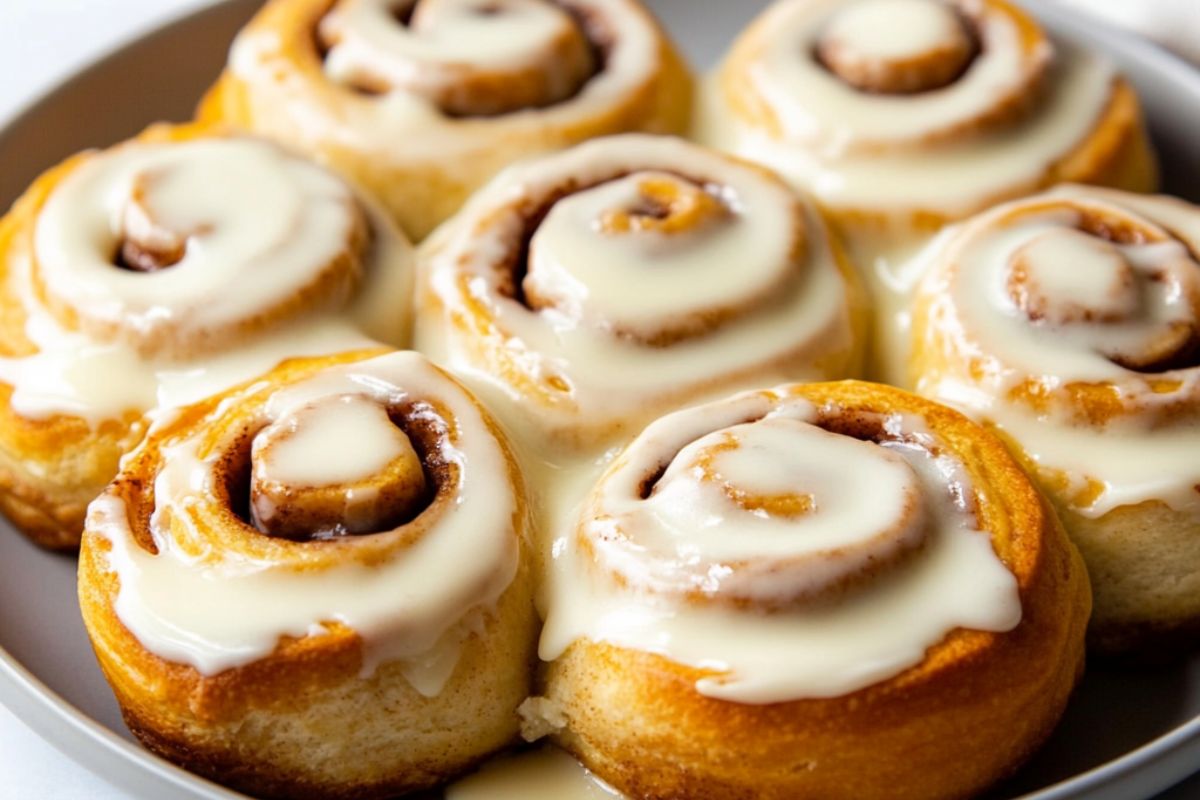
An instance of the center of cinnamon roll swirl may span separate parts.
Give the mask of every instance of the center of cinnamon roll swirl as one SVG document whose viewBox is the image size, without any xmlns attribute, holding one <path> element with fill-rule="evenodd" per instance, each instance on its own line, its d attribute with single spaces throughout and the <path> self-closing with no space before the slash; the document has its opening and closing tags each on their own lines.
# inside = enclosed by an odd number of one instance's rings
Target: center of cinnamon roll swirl
<svg viewBox="0 0 1200 800">
<path fill-rule="evenodd" d="M 453 116 L 491 116 L 551 105 L 575 95 L 600 68 L 600 55 L 579 18 L 566 5 L 544 0 L 340 0 L 319 24 L 318 38 L 325 51 L 325 71 L 333 80 L 374 95 L 401 90 L 424 98 L 444 113 Z"/>
<path fill-rule="evenodd" d="M 371 233 L 367 216 L 353 190 L 335 176 L 264 141 L 245 137 L 213 137 L 177 142 L 132 142 L 89 158 L 58 184 L 45 202 L 35 232 L 31 280 L 39 298 L 64 328 L 80 331 L 93 340 L 127 345 L 143 356 L 182 359 L 205 354 L 301 314 L 339 307 L 365 277 L 365 260 Z"/>
<path fill-rule="evenodd" d="M 840 197 L 869 188 L 877 204 L 880 187 L 893 154 L 924 165 L 923 152 L 936 143 L 954 141 L 957 148 L 970 139 L 1028 121 L 1046 96 L 1055 48 L 1030 16 L 1005 0 L 808 0 L 777 4 L 735 47 L 722 72 L 721 89 L 738 108 L 735 93 L 750 92 L 750 106 L 758 102 L 775 140 L 803 146 L 823 162 L 842 162 L 835 181 L 805 164 L 809 157 L 788 159 L 745 141 L 747 157 L 768 159 L 786 174 L 809 175 L 801 181 L 826 197 Z M 869 154 L 869 164 L 843 171 Z M 952 181 L 936 182 L 943 195 Z M 718 130 L 727 124 L 715 119 Z"/>
<path fill-rule="evenodd" d="M 1134 269 L 1114 244 L 1085 235 L 1082 231 L 1069 230 L 1044 233 L 1024 245 L 1016 252 L 1008 283 L 1009 292 L 1017 306 L 1032 320 L 1045 320 L 1058 324 L 1082 321 L 1118 322 L 1136 312 L 1140 304 L 1139 289 Z"/>
<path fill-rule="evenodd" d="M 116 266 L 139 272 L 152 272 L 175 265 L 185 257 L 189 235 L 208 229 L 206 223 L 173 217 L 172 206 L 169 196 L 172 187 L 170 174 L 160 169 L 135 176 L 132 180 L 128 199 L 121 216 L 124 237 L 117 255 Z"/>
<path fill-rule="evenodd" d="M 643 174 L 634 177 L 637 197 L 630 199 L 628 206 L 615 208 L 604 213 L 598 222 L 600 231 L 613 235 L 631 232 L 651 231 L 666 235 L 693 231 L 726 215 L 729 211 L 705 188 L 670 174 Z"/>
<path fill-rule="evenodd" d="M 1084 337 L 1097 352 L 1126 369 L 1144 372 L 1159 372 L 1187 364 L 1200 346 L 1200 267 L 1179 242 L 1168 241 L 1165 233 L 1155 228 L 1135 225 L 1121 217 L 1083 214 L 1073 226 L 1056 227 L 1029 236 L 1012 251 L 1007 264 L 1006 289 L 1009 301 L 1030 323 L 1054 329 L 1076 339 Z"/>
<path fill-rule="evenodd" d="M 603 499 L 593 520 L 580 533 L 583 550 L 624 585 L 697 602 L 756 607 L 767 612 L 835 599 L 855 585 L 897 565 L 927 542 L 933 522 L 921 477 L 899 449 L 911 446 L 884 431 L 879 420 L 865 426 L 853 420 L 840 432 L 835 414 L 828 431 L 816 410 L 798 406 L 777 415 L 720 428 L 683 445 L 659 475 L 643 475 L 635 497 L 613 492 Z M 859 433 L 882 440 L 856 438 Z M 924 450 L 912 457 L 929 458 Z"/>
<path fill-rule="evenodd" d="M 418 693 L 435 696 L 455 668 L 459 638 L 442 638 L 478 610 L 490 612 L 521 569 L 525 514 L 523 492 L 514 462 L 484 409 L 458 383 L 413 351 L 366 358 L 295 359 L 268 376 L 166 419 L 129 458 L 126 471 L 96 503 L 90 521 L 112 545 L 109 563 L 119 576 L 118 615 L 131 632 L 155 654 L 212 675 L 260 660 L 275 651 L 283 637 L 302 638 L 341 625 L 355 632 L 363 643 L 361 674 L 368 676 L 381 664 L 398 661 Z M 392 528 L 319 542 L 308 540 L 378 523 Z M 265 495 L 287 501 L 263 526 L 280 534 L 268 535 L 251 523 L 269 516 Z"/>
<path fill-rule="evenodd" d="M 998 442 L 962 438 L 964 421 L 888 387 L 848 383 L 779 386 L 677 411 L 654 421 L 609 465 L 580 509 L 575 526 L 552 543 L 546 619 L 538 654 L 547 662 L 561 657 L 576 641 L 589 640 L 661 655 L 673 662 L 706 671 L 694 686 L 701 695 L 752 704 L 841 696 L 903 672 L 956 629 L 1010 630 L 1021 620 L 1021 599 L 1015 576 L 1000 558 L 1009 527 L 998 533 L 991 485 L 981 487 L 966 460 Z"/>
<path fill-rule="evenodd" d="M 301 407 L 265 427 L 254 436 L 251 453 L 250 512 L 253 525 L 266 534 L 301 541 L 387 531 L 416 517 L 429 501 L 432 485 L 422 466 L 422 458 L 407 433 L 394 422 L 387 408 L 360 394 L 326 397 Z"/>
<path fill-rule="evenodd" d="M 862 91 L 886 94 L 905 94 L 932 91 L 950 84 L 967 68 L 978 49 L 976 38 L 967 21 L 956 9 L 939 0 L 861 0 L 840 11 L 829 20 L 817 43 L 816 56 L 825 67 L 842 80 Z"/>
<path fill-rule="evenodd" d="M 669 172 L 640 171 L 579 191 L 555 202 L 530 239 L 521 287 L 527 307 L 650 346 L 663 346 L 709 332 L 740 313 L 769 301 L 797 279 L 794 260 L 737 258 L 738 270 L 731 269 L 732 263 L 714 258 L 710 248 L 722 246 L 739 222 L 726 197 L 691 179 Z M 796 251 L 803 246 L 803 230 L 797 232 Z"/>
</svg>

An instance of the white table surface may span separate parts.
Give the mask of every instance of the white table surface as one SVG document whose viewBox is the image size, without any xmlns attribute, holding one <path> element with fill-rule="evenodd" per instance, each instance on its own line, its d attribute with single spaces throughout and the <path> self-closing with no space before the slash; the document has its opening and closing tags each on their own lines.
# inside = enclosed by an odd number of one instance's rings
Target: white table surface
<svg viewBox="0 0 1200 800">
<path fill-rule="evenodd" d="M 5 46 L 0 47 L 0 120 L 4 119 L 97 56 L 127 40 L 189 10 L 206 4 L 209 0 L 0 0 L 0 28 Z M 3 798 L 49 800 L 130 800 L 126 795 L 79 767 L 29 730 L 4 707 L 0 706 L 0 789 Z M 1200 796 L 1200 779 L 1194 778 L 1158 800 L 1194 800 Z"/>
</svg>

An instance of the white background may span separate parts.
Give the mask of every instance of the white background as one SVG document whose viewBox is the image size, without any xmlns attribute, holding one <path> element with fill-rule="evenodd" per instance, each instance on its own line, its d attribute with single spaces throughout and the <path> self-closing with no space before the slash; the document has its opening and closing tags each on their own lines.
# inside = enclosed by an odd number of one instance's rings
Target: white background
<svg viewBox="0 0 1200 800">
<path fill-rule="evenodd" d="M 0 52 L 0 121 L 97 56 L 163 22 L 205 4 L 208 0 L 0 0 L 0 35 L 4 40 Z M 125 795 L 100 781 L 37 737 L 6 709 L 0 705 L 0 797 L 15 800 L 127 800 Z M 1200 795 L 1200 781 L 1194 780 L 1162 800 L 1193 800 Z"/>
</svg>

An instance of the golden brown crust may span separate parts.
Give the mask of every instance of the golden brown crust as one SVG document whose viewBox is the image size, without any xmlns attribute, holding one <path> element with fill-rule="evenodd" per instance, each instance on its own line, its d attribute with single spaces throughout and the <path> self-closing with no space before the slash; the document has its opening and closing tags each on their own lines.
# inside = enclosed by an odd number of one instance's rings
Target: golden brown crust
<svg viewBox="0 0 1200 800">
<path fill-rule="evenodd" d="M 1122 76 L 1114 77 L 1106 102 L 1083 137 L 1044 166 L 1032 180 L 1022 177 L 1019 182 L 978 196 L 952 211 L 916 206 L 885 209 L 841 203 L 825 208 L 835 223 L 853 237 L 927 235 L 952 222 L 960 220 L 996 204 L 1063 182 L 1084 183 L 1140 192 L 1154 191 L 1158 185 L 1158 166 L 1137 95 L 1131 83 Z M 929 134 L 916 142 L 900 142 L 900 146 L 916 148 L 915 157 L 934 158 L 938 147 L 962 147 L 977 139 L 987 146 L 988 137 L 1004 136 L 1007 129 L 1044 113 L 1049 84 L 1054 80 L 1050 41 L 1035 17 L 1008 0 L 987 0 L 983 3 L 952 3 L 962 21 L 979 17 L 967 27 L 986 21 L 992 15 L 1009 20 L 1019 34 L 1012 46 L 1019 49 L 1021 80 L 994 98 L 991 105 L 956 125 Z M 718 71 L 719 104 L 738 123 L 786 147 L 804 148 L 805 144 L 788 142 L 778 109 L 757 88 L 752 78 L 763 65 L 756 63 L 771 46 L 774 18 L 765 15 L 742 33 Z M 903 99 L 907 92 L 890 84 L 912 78 L 895 72 L 897 65 L 888 65 L 883 74 L 869 76 L 872 83 L 868 93 L 889 95 L 888 103 Z M 891 144 L 865 143 L 862 148 L 886 151 Z M 852 70 L 840 78 L 853 85 L 857 79 Z M 949 85 L 966 72 L 965 67 L 950 75 Z M 837 63 L 825 67 L 838 75 Z M 873 85 L 881 81 L 888 89 Z"/>
<path fill-rule="evenodd" d="M 377 196 L 409 236 L 417 242 L 458 209 L 467 196 L 501 168 L 520 158 L 565 147 L 593 137 L 629 131 L 683 133 L 691 113 L 691 77 L 685 61 L 648 11 L 639 8 L 639 17 L 657 36 L 657 64 L 619 100 L 576 111 L 572 100 L 506 115 L 440 119 L 446 130 L 431 133 L 441 142 L 441 155 L 434 156 L 428 142 L 418 147 L 371 144 L 366 130 L 332 131 L 347 118 L 368 119 L 377 128 L 376 99 L 327 80 L 314 31 L 335 0 L 271 0 L 245 28 L 242 36 L 270 36 L 272 77 L 248 79 L 228 67 L 199 104 L 197 120 L 226 123 L 277 138 L 348 175 Z M 397 133 L 399 137 L 429 138 L 419 125 L 415 132 Z M 306 121 L 318 120 L 323 131 L 294 118 L 298 108 Z M 449 150 L 451 138 L 460 143 Z M 581 6 L 579 16 L 591 13 Z M 616 29 L 604 35 L 620 36 Z"/>
<path fill-rule="evenodd" d="M 324 623 L 325 635 L 281 639 L 273 652 L 259 660 L 211 675 L 153 654 L 122 622 L 114 608 L 121 582 L 109 563 L 110 541 L 94 529 L 85 531 L 80 557 L 78 590 L 83 617 L 99 661 L 131 730 L 147 747 L 194 772 L 256 796 L 279 798 L 381 798 L 438 785 L 513 741 L 519 728 L 516 709 L 528 694 L 536 634 L 526 528 L 528 515 L 514 458 L 503 445 L 510 471 L 495 479 L 513 481 L 517 503 L 511 523 L 522 553 L 517 573 L 491 609 L 481 609 L 481 623 L 466 636 L 455 669 L 440 693 L 429 698 L 413 688 L 399 662 L 385 662 L 364 678 L 364 643 L 356 632 L 338 623 Z M 155 434 L 129 458 L 117 482 L 141 547 L 153 547 L 147 528 L 155 465 L 160 463 L 156 445 L 196 425 L 213 425 L 209 414 L 220 405 L 222 395 L 184 410 L 178 419 Z M 308 549 L 306 569 L 324 569 L 348 557 L 368 564 L 404 544 L 386 534 L 354 538 L 358 547 Z M 276 388 L 328 368 L 380 354 L 378 350 L 285 362 L 265 379 Z M 255 557 L 284 560 L 302 544 L 260 536 Z M 211 541 L 241 551 L 244 533 L 210 529 Z M 228 413 L 235 418 L 248 412 L 240 405 Z M 502 436 L 489 419 L 492 435 Z"/>
<path fill-rule="evenodd" d="M 903 228 L 924 234 L 932 234 L 949 224 L 985 210 L 1000 203 L 1063 183 L 1079 183 L 1144 193 L 1156 191 L 1160 182 L 1158 163 L 1142 114 L 1140 102 L 1131 84 L 1122 77 L 1115 81 L 1110 102 L 1087 137 L 1070 152 L 1049 166 L 1036 182 L 1013 187 L 1009 190 L 980 198 L 960 214 L 950 215 L 916 208 L 909 213 Z M 889 215 L 867 209 L 827 209 L 829 216 L 850 237 L 881 235 L 896 232 L 896 225 Z"/>
<path fill-rule="evenodd" d="M 0 509 L 20 531 L 42 546 L 53 549 L 70 550 L 77 549 L 86 506 L 115 474 L 120 456 L 139 441 L 145 428 L 141 413 L 135 412 L 94 425 L 79 417 L 58 414 L 37 420 L 19 414 L 12 406 L 13 386 L 0 383 Z M 32 237 L 38 214 L 54 188 L 87 157 L 80 154 L 45 172 L 21 196 L 0 223 L 0 356 L 18 358 L 38 352 L 25 333 L 27 313 L 13 282 L 21 260 L 32 258 Z"/>
<path fill-rule="evenodd" d="M 1153 461 L 1156 444 L 1174 435 L 1193 436 L 1200 407 L 1194 346 L 1197 295 L 1194 282 L 1181 283 L 1176 295 L 1191 312 L 1147 344 L 1116 349 L 1106 332 L 1137 324 L 1150 307 L 1117 308 L 1112 319 L 1102 316 L 1095 298 L 1087 308 L 1061 293 L 1045 297 L 1046 308 L 1020 310 L 1021 325 L 1033 329 L 1049 320 L 1050 330 L 1091 325 L 1086 353 L 1111 362 L 1113 368 L 1104 379 L 1065 378 L 1050 371 L 1062 361 L 1038 362 L 1022 351 L 998 349 L 1001 337 L 959 300 L 971 279 L 966 269 L 988 266 L 972 256 L 972 246 L 1000 232 L 1014 231 L 1031 219 L 1039 224 L 1055 218 L 1053 235 L 1078 238 L 1080 247 L 1100 247 L 1101 256 L 1077 266 L 1105 265 L 1104 254 L 1116 246 L 1146 244 L 1179 248 L 1183 262 L 1171 261 L 1187 279 L 1196 266 L 1184 233 L 1172 233 L 1169 213 L 1158 219 L 1153 210 L 1164 200 L 1080 187 L 1035 196 L 994 209 L 970 221 L 930 268 L 928 282 L 918 291 L 912 306 L 912 345 L 907 364 L 910 380 L 924 392 L 936 394 L 944 383 L 970 387 L 991 401 L 970 412 L 996 430 L 1047 495 L 1088 566 L 1095 597 L 1088 644 L 1100 655 L 1157 659 L 1196 647 L 1200 622 L 1200 531 L 1195 511 L 1170 506 L 1164 492 L 1120 503 L 1100 515 L 1088 511 L 1108 490 L 1104 464 L 1085 474 L 1057 461 L 1070 457 L 1062 451 L 1045 452 L 1036 431 L 1016 436 L 1003 430 L 1006 419 L 1044 426 L 1047 443 L 1062 431 L 1076 431 L 1085 438 L 1111 436 L 1114 452 L 1126 452 L 1129 459 Z M 1011 276 L 1020 271 L 1023 249 L 1006 249 L 994 253 Z M 1119 261 L 1117 277 L 1134 285 L 1135 274 Z M 1163 211 L 1200 214 L 1169 200 Z M 1130 289 L 1122 284 L 1114 292 L 1122 301 Z M 1153 281 L 1171 280 L 1162 272 Z"/>
<path fill-rule="evenodd" d="M 1152 192 L 1158 187 L 1158 166 L 1145 123 L 1140 102 L 1132 85 L 1124 77 L 1115 79 L 1110 101 L 1089 135 L 1073 151 L 1056 162 L 1035 189 L 1046 188 L 1058 183 L 1071 182 L 1104 186 L 1135 192 Z M 988 205 L 1008 198 L 994 198 Z"/>
<path fill-rule="evenodd" d="M 1022 606 L 1021 624 L 1007 634 L 959 630 L 928 651 L 923 662 L 897 676 L 843 697 L 802 700 L 760 706 L 742 705 L 699 695 L 694 683 L 706 673 L 657 656 L 585 640 L 577 641 L 542 674 L 546 695 L 565 712 L 567 727 L 557 740 L 608 781 L 633 796 L 647 798 L 780 798 L 850 796 L 858 798 L 949 798 L 969 796 L 1012 772 L 1049 735 L 1082 671 L 1084 633 L 1091 597 L 1082 563 L 1051 510 L 997 438 L 955 412 L 888 387 L 856 382 L 799 386 L 797 393 L 819 404 L 830 401 L 854 410 L 917 412 L 965 463 L 979 502 L 982 528 L 990 530 L 995 551 L 1017 578 Z"/>
<path fill-rule="evenodd" d="M 184 359 L 226 350 L 290 319 L 318 313 L 343 300 L 360 281 L 372 236 L 361 208 L 348 209 L 352 222 L 343 247 L 308 282 L 282 297 L 213 329 L 189 329 L 183 314 L 177 327 L 167 326 L 151 335 L 125 319 L 91 318 L 89 309 L 75 306 L 73 299 L 57 297 L 45 281 L 33 242 L 42 211 L 55 189 L 76 170 L 97 156 L 92 150 L 74 156 L 45 172 L 30 186 L 0 223 L 0 356 L 16 359 L 37 355 L 38 348 L 25 331 L 36 303 L 38 313 L 51 316 L 64 331 L 81 334 L 89 341 L 120 342 L 129 349 L 130 358 L 143 359 L 148 372 L 155 358 Z M 0 506 L 18 528 L 41 545 L 59 550 L 77 548 L 85 509 L 116 472 L 119 458 L 140 441 L 147 424 L 143 408 L 129 407 L 120 414 L 94 419 L 65 412 L 26 417 L 13 403 L 14 386 L 0 382 Z M 217 125 L 191 124 L 154 124 L 118 148 L 146 144 L 182 143 L 230 136 L 230 131 Z M 63 370 L 57 360 L 34 367 L 44 370 Z M 123 247 L 134 242 L 127 231 Z M 154 255 L 143 251 L 140 257 L 153 260 Z"/>
<path fill-rule="evenodd" d="M 116 472 L 120 457 L 135 446 L 144 433 L 145 423 L 140 414 L 131 413 L 118 420 L 108 420 L 95 427 L 78 418 L 55 416 L 44 419 L 29 419 L 18 414 L 11 406 L 12 387 L 0 385 L 0 509 L 21 532 L 43 547 L 60 550 L 78 549 L 86 507 Z"/>
<path fill-rule="evenodd" d="M 336 629 L 324 637 L 283 641 L 272 655 L 254 664 L 205 678 L 191 668 L 166 661 L 146 651 L 120 621 L 112 606 L 118 588 L 104 561 L 104 549 L 85 545 L 80 555 L 80 602 L 95 652 L 130 729 L 146 747 L 193 772 L 256 796 L 272 798 L 381 798 L 439 785 L 514 741 L 518 724 L 516 709 L 525 698 L 534 659 L 535 618 L 532 612 L 532 580 L 524 569 L 502 597 L 483 631 L 468 638 L 454 674 L 438 697 L 428 699 L 413 690 L 397 664 L 384 664 L 368 680 L 361 680 L 362 641 L 348 629 Z"/>
<path fill-rule="evenodd" d="M 817 209 L 768 169 L 744 159 L 674 139 L 645 138 L 637 142 L 614 138 L 526 164 L 531 180 L 497 178 L 476 201 L 424 243 L 418 262 L 419 348 L 449 351 L 502 387 L 506 396 L 519 398 L 518 420 L 537 444 L 567 453 L 619 442 L 655 416 L 726 388 L 773 382 L 781 376 L 819 376 L 827 380 L 861 373 L 869 316 L 868 298 L 845 243 Z M 583 319 L 568 303 L 553 316 L 543 315 L 543 301 L 531 285 L 531 244 L 558 203 L 634 173 L 650 175 L 638 184 L 647 218 L 632 222 L 644 208 L 606 210 L 596 221 L 604 236 L 614 235 L 606 226 L 638 225 L 657 234 L 693 238 L 692 250 L 702 250 L 708 224 L 739 221 L 714 188 L 730 183 L 728 194 L 737 194 L 737 179 L 758 181 L 780 194 L 789 222 L 790 249 L 761 290 L 706 306 L 681 309 L 676 298 L 662 295 L 674 307 L 638 323 L 653 334 L 643 338 L 622 330 L 619 321 Z M 709 362 L 704 370 L 693 368 L 672 381 L 660 380 L 652 390 L 627 382 L 625 395 L 639 402 L 606 403 L 597 395 L 595 375 L 619 358 L 661 358 L 661 370 L 668 375 L 672 351 L 694 360 L 700 352 L 720 353 L 724 338 L 765 321 L 759 330 L 763 348 L 746 347 L 743 358 Z M 587 362 L 572 360 L 569 347 L 554 352 L 520 330 L 548 330 L 565 318 L 595 332 L 599 346 Z M 781 309 L 804 303 L 814 296 L 812 275 L 826 272 L 837 274 L 837 289 L 814 315 L 836 309 L 815 326 L 792 325 Z M 660 154 L 663 146 L 677 147 L 694 162 L 683 169 Z M 670 201 L 693 190 L 707 199 L 675 208 Z M 640 263 L 651 270 L 656 261 L 631 259 L 622 266 Z M 588 147 L 604 150 L 585 160 L 581 158 Z M 649 141 L 655 149 L 648 154 L 638 152 Z M 515 317 L 510 307 L 513 300 L 522 307 Z"/>
</svg>

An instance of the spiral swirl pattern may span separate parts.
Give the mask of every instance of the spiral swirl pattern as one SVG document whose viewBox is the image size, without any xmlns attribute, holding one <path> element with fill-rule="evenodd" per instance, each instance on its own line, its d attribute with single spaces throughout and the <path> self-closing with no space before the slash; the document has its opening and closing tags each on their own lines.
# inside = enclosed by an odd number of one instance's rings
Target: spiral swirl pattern
<svg viewBox="0 0 1200 800">
<path fill-rule="evenodd" d="M 513 463 L 487 418 L 466 391 L 415 353 L 400 353 L 376 357 L 292 362 L 244 391 L 198 405 L 161 429 L 125 462 L 123 474 L 92 507 L 87 525 L 110 546 L 109 562 L 121 586 L 114 605 L 123 623 L 149 651 L 209 675 L 268 656 L 284 636 L 316 635 L 323 627 L 345 625 L 365 641 L 367 665 L 426 654 L 472 611 L 494 604 L 516 576 L 520 546 L 521 500 Z"/>
<path fill-rule="evenodd" d="M 759 170 L 675 139 L 625 135 L 595 142 L 512 170 L 497 180 L 424 247 L 422 258 L 431 302 L 438 313 L 427 315 L 419 335 L 423 346 L 445 353 L 457 366 L 480 373 L 509 395 L 534 403 L 546 429 L 578 438 L 593 437 L 704 388 L 751 376 L 782 373 L 832 378 L 853 369 L 857 359 L 856 298 L 848 267 L 819 216 L 771 176 Z"/>
<path fill-rule="evenodd" d="M 996 522 L 988 488 L 974 483 L 955 429 L 966 421 L 895 390 L 854 382 L 782 386 L 676 412 L 653 422 L 606 470 L 583 505 L 573 532 L 554 546 L 550 612 L 540 646 L 543 659 L 556 659 L 579 639 L 664 655 L 675 663 L 701 668 L 695 687 L 702 695 L 753 704 L 842 695 L 885 679 L 918 662 L 956 627 L 1005 632 L 1021 617 L 1014 576 L 996 554 L 989 534 Z"/>
<path fill-rule="evenodd" d="M 254 437 L 251 453 L 250 507 L 254 526 L 271 535 L 303 540 L 383 531 L 415 517 L 428 501 L 430 484 L 412 440 L 391 418 L 388 408 L 363 395 L 347 394 L 314 400 L 271 422 Z"/>
<path fill-rule="evenodd" d="M 579 91 L 598 69 L 597 48 L 570 6 L 536 0 L 415 0 L 399 5 L 387 0 L 342 0 L 322 19 L 318 33 L 326 49 L 325 68 L 330 77 L 343 84 L 377 94 L 400 89 L 423 97 L 445 113 L 460 116 L 488 116 L 549 105 L 564 100 Z"/>
<path fill-rule="evenodd" d="M 1162 424 L 1181 415 L 1194 419 L 1200 400 L 1200 241 L 1195 211 L 1176 201 L 1066 186 L 1051 193 L 998 208 L 972 221 L 950 240 L 921 291 L 916 329 L 935 365 L 918 368 L 917 378 L 924 391 L 938 393 L 937 384 L 952 374 L 998 399 L 1058 413 L 1083 423 L 1105 423 L 1143 414 Z"/>
<path fill-rule="evenodd" d="M 771 166 L 794 183 L 813 193 L 845 223 L 902 232 L 934 228 L 1004 199 L 1063 180 L 1086 181 L 1142 190 L 1153 189 L 1155 172 L 1133 91 L 1104 61 L 1064 43 L 1051 41 L 1032 16 L 1005 0 L 779 0 L 744 32 L 720 67 L 707 98 L 702 130 L 705 140 Z"/>
<path fill-rule="evenodd" d="M 1161 651 L 1190 643 L 1200 616 L 1200 463 L 1195 456 L 1200 445 L 1200 209 L 1175 199 L 1069 186 L 998 207 L 969 221 L 931 250 L 931 268 L 915 299 L 910 371 L 919 392 L 954 405 L 1002 432 L 1055 505 L 1068 533 L 1081 551 L 1092 576 L 1095 601 L 1088 644 L 1104 652 Z"/>
<path fill-rule="evenodd" d="M 728 425 L 685 442 L 664 469 L 661 463 L 663 451 L 675 447 L 654 428 L 626 453 L 621 466 L 607 477 L 589 520 L 580 531 L 579 547 L 627 586 L 671 594 L 681 599 L 782 610 L 826 599 L 871 574 L 885 571 L 926 543 L 931 521 L 920 478 L 897 451 L 814 425 L 815 410 L 802 402 L 784 406 L 761 419 Z M 869 508 L 860 501 L 865 494 L 873 498 Z M 695 434 L 683 427 L 681 439 Z"/>
<path fill-rule="evenodd" d="M 1011 115 L 1040 91 L 1053 50 L 1045 35 L 1027 15 L 1006 3 L 963 3 L 938 0 L 860 0 L 854 3 L 827 0 L 784 4 L 776 15 L 770 40 L 759 56 L 762 60 L 761 97 L 787 138 L 806 142 L 820 149 L 863 150 L 893 148 L 905 144 L 934 142 Z"/>
<path fill-rule="evenodd" d="M 361 349 L 382 342 L 399 347 L 410 343 L 414 250 L 377 205 L 338 176 L 269 142 L 205 124 L 159 125 L 109 149 L 78 154 L 40 175 L 0 221 L 0 306 L 4 320 L 0 340 L 0 505 L 24 532 L 53 547 L 77 548 L 86 506 L 116 474 L 119 459 L 144 435 L 150 412 L 186 406 L 267 372 L 285 359 Z"/>
<path fill-rule="evenodd" d="M 58 184 L 43 205 L 34 236 L 33 282 L 44 303 L 64 327 L 79 330 L 96 341 L 123 343 L 147 357 L 168 353 L 176 358 L 208 353 L 290 316 L 341 307 L 364 279 L 364 260 L 372 230 L 352 190 L 336 177 L 265 142 L 246 138 L 215 137 L 181 142 L 133 142 L 87 159 Z"/>
<path fill-rule="evenodd" d="M 271 136 L 338 168 L 378 196 L 412 238 L 420 240 L 458 209 L 474 190 L 516 160 L 570 146 L 593 137 L 630 131 L 683 133 L 690 118 L 692 87 L 688 68 L 649 10 L 635 0 L 272 0 L 243 30 L 232 47 L 229 67 L 201 106 L 200 118 L 234 124 Z"/>
</svg>

